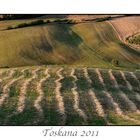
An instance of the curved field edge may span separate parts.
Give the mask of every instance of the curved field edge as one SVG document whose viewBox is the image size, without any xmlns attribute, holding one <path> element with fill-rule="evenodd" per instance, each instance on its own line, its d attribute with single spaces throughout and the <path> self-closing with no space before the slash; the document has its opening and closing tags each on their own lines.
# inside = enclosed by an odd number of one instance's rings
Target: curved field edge
<svg viewBox="0 0 140 140">
<path fill-rule="evenodd" d="M 140 52 L 140 50 L 139 45 L 138 45 L 134 43 L 130 43 L 129 41 L 129 37 L 130 39 L 131 37 L 140 33 L 140 17 L 138 16 L 130 16 L 126 17 L 123 17 L 108 21 L 109 24 L 110 22 L 110 24 L 114 29 L 118 35 L 119 39 L 130 47 L 130 48 L 135 49 L 135 50 Z"/>
</svg>

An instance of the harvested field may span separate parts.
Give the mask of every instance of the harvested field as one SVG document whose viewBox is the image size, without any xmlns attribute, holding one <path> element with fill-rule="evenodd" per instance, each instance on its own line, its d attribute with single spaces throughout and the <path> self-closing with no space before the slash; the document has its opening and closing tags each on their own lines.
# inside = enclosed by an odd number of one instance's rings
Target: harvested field
<svg viewBox="0 0 140 140">
<path fill-rule="evenodd" d="M 131 16 L 127 17 L 117 18 L 113 20 L 110 20 L 110 22 L 118 33 L 119 37 L 123 40 L 127 37 L 137 33 L 140 32 L 140 16 Z"/>
</svg>

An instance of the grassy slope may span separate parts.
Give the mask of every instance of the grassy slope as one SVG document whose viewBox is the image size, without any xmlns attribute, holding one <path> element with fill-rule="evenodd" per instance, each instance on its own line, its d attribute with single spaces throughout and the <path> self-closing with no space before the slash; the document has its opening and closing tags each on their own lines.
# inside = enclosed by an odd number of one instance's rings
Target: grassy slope
<svg viewBox="0 0 140 140">
<path fill-rule="evenodd" d="M 61 64 L 82 65 L 102 67 L 112 67 L 111 63 L 110 63 L 113 58 L 120 60 L 120 67 L 139 67 L 138 64 L 140 64 L 140 54 L 134 51 L 121 43 L 117 37 L 115 32 L 109 24 L 105 22 L 99 23 L 90 22 L 88 23 L 83 23 L 74 25 L 58 24 L 47 25 L 30 27 L 18 29 L 4 31 L 0 31 L 0 66 L 8 66 L 12 67 L 19 66 L 31 65 L 54 64 Z M 0 22 L 0 27 L 4 27 L 4 22 Z M 10 25 L 10 20 L 8 24 Z"/>
</svg>

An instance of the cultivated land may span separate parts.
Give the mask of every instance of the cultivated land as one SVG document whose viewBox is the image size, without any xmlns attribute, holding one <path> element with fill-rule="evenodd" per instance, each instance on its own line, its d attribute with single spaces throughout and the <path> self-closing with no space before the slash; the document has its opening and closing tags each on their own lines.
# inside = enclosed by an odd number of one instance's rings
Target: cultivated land
<svg viewBox="0 0 140 140">
<path fill-rule="evenodd" d="M 121 38 L 122 39 L 124 40 L 125 38 L 132 35 L 140 32 L 140 16 L 129 16 L 127 17 L 117 18 L 109 21 L 111 22 L 111 23 L 114 27 L 118 33 Z"/>
<path fill-rule="evenodd" d="M 139 29 L 139 17 L 134 18 L 134 16 L 127 17 L 114 15 L 114 18 L 109 19 L 98 22 L 93 19 L 102 17 L 104 15 L 95 15 L 91 16 L 84 15 L 79 17 L 67 15 L 67 18 L 75 20 L 77 19 L 76 23 L 51 22 L 61 17 L 52 17 L 52 18 L 45 16 L 33 19 L 19 20 L 0 21 L 0 103 L 0 125 L 140 125 L 140 52 L 139 52 L 128 45 L 126 43 L 122 38 Z M 7 26 L 15 26 L 22 23 L 30 23 L 39 19 L 43 19 L 45 21 L 50 20 L 50 22 L 41 25 L 31 26 L 7 30 Z M 130 29 L 122 25 L 127 23 Z"/>
<path fill-rule="evenodd" d="M 120 39 L 121 40 L 127 44 L 130 48 L 135 49 L 135 50 L 140 52 L 140 45 L 138 44 L 139 42 L 137 35 L 140 33 L 140 16 L 126 16 L 128 17 L 117 18 L 113 20 L 110 20 L 109 22 L 114 29 L 117 33 Z M 133 40 L 130 39 L 133 38 Z M 135 38 L 133 37 L 136 36 Z"/>
<path fill-rule="evenodd" d="M 50 67 L 43 66 L 38 67 L 29 67 L 9 69 L 1 69 L 0 72 L 1 83 L 0 90 L 0 125 L 140 125 L 140 82 L 140 72 L 117 71 L 104 69 L 94 68 L 63 67 L 57 66 L 59 67 L 49 66 Z"/>
</svg>

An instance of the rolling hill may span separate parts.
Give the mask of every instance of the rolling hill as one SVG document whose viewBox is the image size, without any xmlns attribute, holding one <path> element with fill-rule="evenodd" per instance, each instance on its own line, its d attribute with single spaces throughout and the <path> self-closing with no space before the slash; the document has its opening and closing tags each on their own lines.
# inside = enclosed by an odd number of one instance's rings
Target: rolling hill
<svg viewBox="0 0 140 140">
<path fill-rule="evenodd" d="M 45 15 L 42 17 L 28 19 L 8 20 L 0 21 L 0 125 L 73 125 L 140 125 L 140 52 L 136 50 L 124 41 L 120 35 L 124 37 L 128 34 L 139 29 L 139 20 L 130 21 L 133 16 L 115 15 L 108 18 L 107 15 L 59 15 L 50 17 L 50 16 Z M 42 23 L 37 26 L 36 23 Z M 127 28 L 123 27 L 128 24 Z"/>
<path fill-rule="evenodd" d="M 120 39 L 121 40 L 131 47 L 132 49 L 136 49 L 135 50 L 140 52 L 140 46 L 134 43 L 134 44 L 129 42 L 128 40 L 135 35 L 137 36 L 140 32 L 140 16 L 127 16 L 129 17 L 117 18 L 115 19 L 110 21 L 109 23 L 111 24 L 111 25 L 116 31 L 117 32 Z"/>
<path fill-rule="evenodd" d="M 140 53 L 132 49 L 119 40 L 117 34 L 110 24 L 106 22 L 96 22 L 92 21 L 84 23 L 74 24 L 54 23 L 28 27 L 10 30 L 4 30 L 7 26 L 14 25 L 21 23 L 28 22 L 36 19 L 28 19 L 24 20 L 18 20 L 4 21 L 0 21 L 0 67 L 14 67 L 32 65 L 40 65 L 44 64 L 55 65 L 70 65 L 85 66 L 102 67 L 109 68 L 114 67 L 111 62 L 114 59 L 119 61 L 119 68 L 140 68 Z"/>
</svg>

